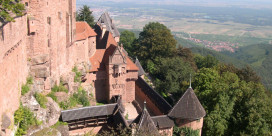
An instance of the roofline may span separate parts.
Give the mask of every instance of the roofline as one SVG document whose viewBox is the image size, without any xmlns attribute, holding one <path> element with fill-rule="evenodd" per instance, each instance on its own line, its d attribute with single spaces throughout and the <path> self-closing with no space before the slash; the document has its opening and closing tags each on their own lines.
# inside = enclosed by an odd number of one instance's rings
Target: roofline
<svg viewBox="0 0 272 136">
<path fill-rule="evenodd" d="M 182 96 L 179 100 L 172 108 L 168 113 L 167 115 L 169 115 L 173 110 L 173 108 L 174 110 L 177 105 L 182 99 L 185 95 L 186 92 L 187 94 L 187 90 L 190 89 L 194 90 L 192 89 L 194 88 L 188 88 L 186 91 Z M 168 117 L 172 117 L 174 116 L 170 116 Z"/>
<path fill-rule="evenodd" d="M 63 112 L 67 112 L 77 110 L 87 109 L 91 107 L 104 107 L 112 105 L 117 105 L 117 103 L 113 103 L 115 104 L 108 104 L 96 106 L 91 106 L 79 108 L 66 110 L 61 111 L 61 114 Z"/>
</svg>

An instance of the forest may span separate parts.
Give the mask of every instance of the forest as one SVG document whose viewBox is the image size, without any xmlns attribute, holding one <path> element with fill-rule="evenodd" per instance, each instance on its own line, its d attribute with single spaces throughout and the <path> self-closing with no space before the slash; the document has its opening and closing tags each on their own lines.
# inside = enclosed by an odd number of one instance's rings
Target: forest
<svg viewBox="0 0 272 136">
<path fill-rule="evenodd" d="M 223 135 L 227 136 L 232 135 L 271 135 L 272 129 L 272 98 L 271 93 L 264 86 L 261 81 L 261 79 L 251 67 L 247 66 L 236 67 L 235 65 L 218 60 L 216 57 L 202 53 L 192 53 L 191 49 L 184 47 L 181 45 L 177 47 L 177 42 L 169 29 L 164 25 L 157 22 L 152 22 L 144 26 L 143 31 L 140 32 L 139 37 L 136 37 L 134 33 L 129 31 L 122 31 L 120 41 L 128 52 L 130 56 L 138 58 L 146 71 L 151 78 L 155 88 L 170 104 L 174 105 L 187 89 L 189 85 L 190 74 L 192 74 L 192 86 L 197 96 L 207 113 L 206 117 L 204 118 L 203 135 Z M 224 57 L 227 62 L 229 57 Z"/>
</svg>

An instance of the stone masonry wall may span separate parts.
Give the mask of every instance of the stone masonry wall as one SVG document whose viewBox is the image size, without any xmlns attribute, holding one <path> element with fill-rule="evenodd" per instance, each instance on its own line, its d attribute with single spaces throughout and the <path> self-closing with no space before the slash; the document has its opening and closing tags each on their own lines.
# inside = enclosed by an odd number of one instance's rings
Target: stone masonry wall
<svg viewBox="0 0 272 136">
<path fill-rule="evenodd" d="M 163 114 L 157 107 L 149 98 L 141 89 L 141 88 L 136 85 L 135 93 L 136 95 L 136 99 L 139 104 L 140 104 L 141 108 L 143 108 L 144 101 L 146 101 L 147 110 L 148 110 L 151 116 L 154 116 L 163 115 Z"/>
<path fill-rule="evenodd" d="M 50 0 L 46 0 L 42 1 L 38 0 L 29 0 L 28 3 L 27 12 L 29 20 L 29 31 L 30 29 L 29 38 L 29 52 L 28 56 L 32 58 L 42 55 L 48 55 L 49 59 L 48 63 L 42 66 L 49 70 L 49 76 L 43 78 L 51 78 L 44 80 L 50 82 L 54 84 L 59 82 L 60 76 L 70 71 L 71 71 L 73 62 L 69 60 L 69 52 L 67 48 L 73 44 L 75 37 L 75 13 L 76 7 L 75 9 L 76 1 L 74 0 L 62 0 L 58 1 Z M 48 84 L 48 89 L 53 84 Z M 35 67 L 35 65 L 32 66 Z"/>
<path fill-rule="evenodd" d="M 96 36 L 92 37 L 89 37 L 88 40 L 88 47 L 89 45 L 88 50 L 89 57 L 92 57 L 96 51 Z"/>
<path fill-rule="evenodd" d="M 178 122 L 179 125 L 177 126 L 182 127 L 188 127 L 194 130 L 200 130 L 200 136 L 201 134 L 201 133 L 203 125 L 203 118 L 202 118 L 199 120 L 192 121 L 186 120 L 181 120 L 177 119 L 176 122 Z"/>
<path fill-rule="evenodd" d="M 27 62 L 26 43 L 27 29 L 27 16 L 22 16 L 24 17 L 19 17 L 14 20 L 17 22 L 12 22 L 7 24 L 0 28 L 0 85 L 0 129 L 1 131 L 1 126 L 2 116 L 5 112 L 10 118 L 19 106 L 19 102 L 21 91 L 21 86 L 25 81 L 27 77 L 28 73 Z"/>
<path fill-rule="evenodd" d="M 137 80 L 138 76 L 138 72 L 136 71 L 130 71 L 126 73 L 127 78 L 126 81 L 126 102 L 133 102 L 131 101 L 135 100 L 135 81 Z"/>
</svg>

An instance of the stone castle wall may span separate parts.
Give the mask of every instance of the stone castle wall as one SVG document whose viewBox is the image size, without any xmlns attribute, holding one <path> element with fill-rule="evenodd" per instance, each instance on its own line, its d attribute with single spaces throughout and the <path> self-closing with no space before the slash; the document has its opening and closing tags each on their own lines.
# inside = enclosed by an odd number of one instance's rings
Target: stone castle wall
<svg viewBox="0 0 272 136">
<path fill-rule="evenodd" d="M 186 127 L 190 128 L 194 130 L 199 130 L 201 136 L 201 133 L 203 125 L 203 118 L 201 118 L 201 119 L 193 121 L 186 120 L 182 120 L 176 119 L 176 122 L 178 122 L 178 127 Z"/>
<path fill-rule="evenodd" d="M 153 100 L 152 102 L 148 96 L 146 96 L 146 95 L 139 86 L 136 85 L 135 91 L 137 103 L 138 102 L 140 105 L 142 109 L 144 107 L 143 102 L 146 101 L 146 103 L 147 109 L 151 116 L 156 116 L 163 115 L 163 114 L 159 109 L 153 102 Z"/>
<path fill-rule="evenodd" d="M 29 29 L 29 39 L 28 43 L 29 47 L 29 53 L 28 55 L 31 59 L 41 55 L 48 55 L 50 61 L 43 67 L 47 67 L 49 74 L 50 75 L 46 77 L 42 77 L 36 76 L 36 78 L 45 78 L 45 80 L 50 80 L 52 84 L 59 82 L 59 79 L 62 74 L 66 73 L 71 70 L 72 64 L 74 62 L 69 60 L 69 55 L 74 56 L 69 54 L 70 53 L 67 48 L 72 45 L 75 39 L 75 15 L 76 7 L 75 9 L 76 2 L 75 0 L 61 1 L 55 2 L 57 1 L 49 0 L 42 1 L 36 0 L 29 0 L 25 2 L 29 3 L 28 4 L 27 9 Z M 36 67 L 34 64 L 32 67 Z"/>
<path fill-rule="evenodd" d="M 19 101 L 21 93 L 21 85 L 24 84 L 28 74 L 27 59 L 28 61 L 27 54 L 26 40 L 27 34 L 27 16 L 25 16 L 16 18 L 14 22 L 6 24 L 0 28 L 0 85 L 0 129 L 1 127 L 2 116 L 4 112 L 11 117 L 16 109 L 19 107 Z"/>
</svg>

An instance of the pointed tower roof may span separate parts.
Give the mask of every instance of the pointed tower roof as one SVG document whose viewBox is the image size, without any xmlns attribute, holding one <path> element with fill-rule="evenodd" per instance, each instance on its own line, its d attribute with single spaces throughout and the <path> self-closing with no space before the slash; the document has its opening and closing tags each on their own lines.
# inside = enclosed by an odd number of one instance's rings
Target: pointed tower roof
<svg viewBox="0 0 272 136">
<path fill-rule="evenodd" d="M 111 32 L 114 38 L 115 37 L 119 37 L 120 35 L 120 34 L 117 28 L 110 17 L 108 13 L 109 12 L 104 12 L 98 20 L 97 24 L 98 23 L 101 27 L 103 24 L 107 26 L 106 27 L 107 31 Z"/>
<path fill-rule="evenodd" d="M 199 119 L 205 116 L 206 114 L 205 110 L 199 101 L 192 88 L 188 88 L 184 94 L 176 104 L 167 115 L 173 118 L 190 119 L 192 120 Z"/>
<path fill-rule="evenodd" d="M 133 122 L 137 124 L 138 126 L 136 134 L 137 133 L 141 135 L 142 134 L 146 134 L 159 135 L 159 132 L 155 124 L 150 115 L 144 105 L 144 108 L 141 114 L 139 114 Z"/>
<path fill-rule="evenodd" d="M 138 68 L 139 68 L 138 75 L 139 76 L 145 75 L 145 72 L 140 63 L 138 59 L 137 60 L 137 56 L 136 59 L 135 63 Z"/>
</svg>

